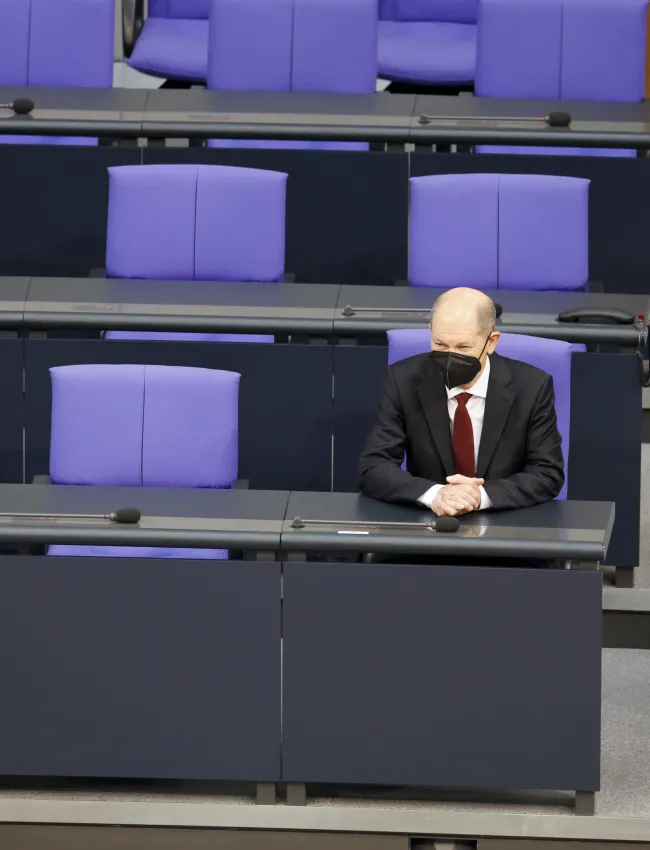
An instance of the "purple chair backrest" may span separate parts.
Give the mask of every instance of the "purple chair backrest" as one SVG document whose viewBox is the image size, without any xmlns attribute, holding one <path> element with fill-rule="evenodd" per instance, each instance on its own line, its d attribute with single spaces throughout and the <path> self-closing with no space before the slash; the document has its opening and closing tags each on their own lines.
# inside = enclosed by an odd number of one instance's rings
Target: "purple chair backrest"
<svg viewBox="0 0 650 850">
<path fill-rule="evenodd" d="M 182 19 L 208 19 L 209 15 L 210 0 L 149 0 L 149 11 L 148 13 L 150 17 L 158 17 Z"/>
<path fill-rule="evenodd" d="M 56 484 L 229 488 L 237 476 L 238 450 L 238 391 L 240 377 L 239 373 L 197 368 L 131 365 L 79 365 L 52 368 L 52 415 L 50 461 L 50 475 Z"/>
<path fill-rule="evenodd" d="M 447 288 L 462 285 L 479 289 L 572 290 L 584 289 L 588 279 L 588 201 L 589 179 L 536 175 L 489 174 L 428 175 L 410 180 L 409 278 L 411 285 Z"/>
<path fill-rule="evenodd" d="M 0 85 L 12 86 L 112 87 L 113 76 L 115 0 L 3 0 L 0 4 Z"/>
<path fill-rule="evenodd" d="M 562 447 L 565 465 L 565 483 L 557 499 L 566 499 L 568 484 L 568 469 L 570 438 L 571 391 L 571 364 L 572 344 L 562 341 L 515 334 L 502 333 L 496 351 L 505 357 L 522 361 L 543 370 L 552 376 L 553 382 L 558 428 L 562 438 Z M 430 331 L 426 329 L 400 329 L 387 331 L 388 345 L 388 365 L 404 358 L 429 351 L 431 346 Z"/>
<path fill-rule="evenodd" d="M 378 0 L 211 0 L 208 57 L 207 87 L 212 89 L 294 91 L 375 92 L 377 72 Z"/>
<path fill-rule="evenodd" d="M 475 91 L 478 96 L 494 97 L 601 100 L 634 102 L 643 100 L 645 84 L 645 53 L 647 0 L 528 0 L 520 2 L 509 0 L 479 0 Z"/>
<path fill-rule="evenodd" d="M 109 200 L 106 263 L 107 275 L 111 277 L 190 280 L 196 279 L 270 282 L 279 280 L 284 273 L 285 241 L 286 173 L 225 166 L 167 165 L 109 167 Z"/>
<path fill-rule="evenodd" d="M 476 23 L 478 11 L 478 0 L 389 0 L 380 10 L 380 20 L 435 22 Z"/>
</svg>

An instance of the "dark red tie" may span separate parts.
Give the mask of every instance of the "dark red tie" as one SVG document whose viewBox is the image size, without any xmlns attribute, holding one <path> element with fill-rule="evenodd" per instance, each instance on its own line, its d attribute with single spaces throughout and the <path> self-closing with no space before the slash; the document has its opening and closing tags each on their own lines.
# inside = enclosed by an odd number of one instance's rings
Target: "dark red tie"
<svg viewBox="0 0 650 850">
<path fill-rule="evenodd" d="M 469 393 L 462 393 L 456 396 L 457 406 L 454 417 L 453 430 L 453 449 L 456 473 L 468 477 L 475 477 L 475 467 L 474 438 L 471 418 L 467 408 L 467 404 L 473 395 Z"/>
</svg>

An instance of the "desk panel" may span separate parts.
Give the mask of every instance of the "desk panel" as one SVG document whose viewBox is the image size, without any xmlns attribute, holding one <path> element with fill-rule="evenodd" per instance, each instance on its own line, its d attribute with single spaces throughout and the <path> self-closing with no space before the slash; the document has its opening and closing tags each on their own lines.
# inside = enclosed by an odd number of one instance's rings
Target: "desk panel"
<svg viewBox="0 0 650 850">
<path fill-rule="evenodd" d="M 283 781 L 462 787 L 598 790 L 600 780 L 601 576 L 595 572 L 406 565 L 285 563 L 283 613 Z"/>
<path fill-rule="evenodd" d="M 249 479 L 253 489 L 302 489 L 329 490 L 331 486 L 332 370 L 333 349 L 327 346 L 227 343 L 182 343 L 143 341 L 63 340 L 34 340 L 25 340 L 26 422 L 26 472 L 28 482 L 34 474 L 47 472 L 49 465 L 51 386 L 48 369 L 54 366 L 90 363 L 110 363 L 194 366 L 235 371 L 241 373 L 239 420 L 239 478 Z"/>
<path fill-rule="evenodd" d="M 0 398 L 2 405 L 2 415 L 0 419 L 0 482 L 20 483 L 23 479 L 23 429 L 24 425 L 23 368 L 23 341 L 18 339 L 0 339 L 0 361 L 2 365 L 0 372 Z"/>
<path fill-rule="evenodd" d="M 394 279 L 406 276 L 407 265 L 408 195 L 408 155 L 404 153 L 373 153 L 367 152 L 230 149 L 145 149 L 144 163 L 191 163 L 218 164 L 274 170 L 287 173 L 286 269 L 302 282 L 352 283 L 390 285 Z"/>
<path fill-rule="evenodd" d="M 591 280 L 602 280 L 607 292 L 647 294 L 650 269 L 647 247 L 647 223 L 650 219 L 650 160 L 594 157 L 528 156 L 524 155 L 413 154 L 411 158 L 411 177 L 435 174 L 478 173 L 509 173 L 558 175 L 588 178 L 591 182 L 589 196 L 589 271 Z"/>
<path fill-rule="evenodd" d="M 621 567 L 633 567 L 639 564 L 641 428 L 642 416 L 638 361 L 632 354 L 574 354 L 572 360 L 572 416 L 568 474 L 569 498 L 613 501 L 616 505 L 616 519 L 605 563 Z M 378 346 L 340 347 L 335 348 L 334 360 L 336 392 L 334 402 L 334 491 L 356 491 L 358 462 L 378 406 L 387 363 L 387 348 Z"/>
<path fill-rule="evenodd" d="M 114 777 L 142 779 L 275 781 L 280 778 L 280 569 L 279 563 L 176 560 L 5 557 L 0 575 L 0 644 L 12 650 L 0 653 L 0 675 L 4 684 L 3 723 L 0 729 L 0 775 Z"/>
<path fill-rule="evenodd" d="M 2 144 L 0 148 L 0 170 L 4 187 L 0 195 L 0 275 L 53 275 L 86 276 L 92 267 L 104 267 L 105 259 L 108 195 L 108 166 L 141 164 L 141 152 L 136 148 L 130 149 Z"/>
</svg>

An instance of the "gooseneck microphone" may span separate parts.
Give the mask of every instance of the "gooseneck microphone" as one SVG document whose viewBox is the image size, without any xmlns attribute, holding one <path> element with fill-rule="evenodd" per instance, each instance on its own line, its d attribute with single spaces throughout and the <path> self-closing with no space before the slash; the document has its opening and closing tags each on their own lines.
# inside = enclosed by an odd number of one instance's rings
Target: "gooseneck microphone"
<svg viewBox="0 0 650 850">
<path fill-rule="evenodd" d="M 33 519 L 47 521 L 90 520 L 97 521 L 103 521 L 105 520 L 119 524 L 137 524 L 141 518 L 141 513 L 139 509 L 126 507 L 108 514 L 60 514 L 26 513 L 16 512 L 12 513 L 4 512 L 0 513 L 0 519 Z"/>
<path fill-rule="evenodd" d="M 29 98 L 19 98 L 9 103 L 0 103 L 0 109 L 11 109 L 15 114 L 22 115 L 26 115 L 31 113 L 35 107 L 34 101 Z"/>
<path fill-rule="evenodd" d="M 475 116 L 465 115 L 451 116 L 445 115 L 443 116 L 422 114 L 419 119 L 420 125 L 426 125 L 434 121 L 443 121 L 456 122 L 460 121 L 477 122 L 489 122 L 493 124 L 499 124 L 505 122 L 523 123 L 530 122 L 540 122 L 544 123 L 548 126 L 556 128 L 566 128 L 570 126 L 572 121 L 572 117 L 568 112 L 562 111 L 553 111 L 549 115 L 542 117 L 520 117 L 506 116 L 502 117 L 494 116 Z"/>
</svg>

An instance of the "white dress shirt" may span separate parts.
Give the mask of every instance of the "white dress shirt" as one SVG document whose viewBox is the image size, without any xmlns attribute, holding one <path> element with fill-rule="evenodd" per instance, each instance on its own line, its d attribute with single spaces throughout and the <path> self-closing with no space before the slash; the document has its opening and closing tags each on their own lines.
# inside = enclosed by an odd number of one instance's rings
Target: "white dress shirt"
<svg viewBox="0 0 650 850">
<path fill-rule="evenodd" d="M 490 361 L 488 356 L 483 372 L 476 383 L 467 390 L 457 387 L 451 389 L 447 388 L 448 402 L 448 412 L 450 420 L 450 426 L 453 435 L 453 421 L 458 404 L 456 397 L 465 391 L 473 397 L 467 401 L 466 407 L 471 419 L 474 441 L 475 466 L 477 462 L 484 417 L 485 407 L 490 371 Z M 430 509 L 439 491 L 446 484 L 436 484 L 424 493 L 418 500 L 421 504 Z M 491 507 L 491 502 L 483 486 L 480 486 L 481 500 L 479 510 L 484 510 Z"/>
</svg>

